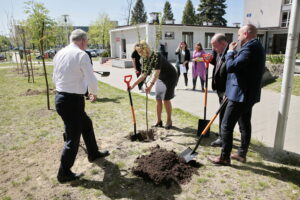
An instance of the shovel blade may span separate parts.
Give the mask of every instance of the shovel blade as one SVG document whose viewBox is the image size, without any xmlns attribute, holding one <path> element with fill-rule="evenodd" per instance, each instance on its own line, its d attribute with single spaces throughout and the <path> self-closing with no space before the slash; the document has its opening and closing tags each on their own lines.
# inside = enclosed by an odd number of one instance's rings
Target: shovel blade
<svg viewBox="0 0 300 200">
<path fill-rule="evenodd" d="M 182 157 L 186 163 L 187 163 L 194 159 L 198 154 L 197 152 L 193 152 L 193 151 L 189 146 L 187 149 L 183 151 L 180 155 L 181 159 Z"/>
<path fill-rule="evenodd" d="M 206 127 L 210 121 L 208 120 L 199 119 L 198 124 L 197 136 L 200 137 L 201 134 Z M 204 136 L 205 137 L 209 137 L 210 131 L 210 130 L 209 128 L 207 132 Z"/>
</svg>

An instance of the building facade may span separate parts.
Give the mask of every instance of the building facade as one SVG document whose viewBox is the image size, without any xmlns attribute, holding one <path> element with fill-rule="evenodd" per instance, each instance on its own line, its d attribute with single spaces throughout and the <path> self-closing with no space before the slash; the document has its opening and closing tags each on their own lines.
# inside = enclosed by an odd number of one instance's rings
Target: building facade
<svg viewBox="0 0 300 200">
<path fill-rule="evenodd" d="M 244 9 L 244 15 L 243 24 L 253 24 L 258 27 L 260 31 L 264 34 L 259 36 L 262 38 L 260 39 L 265 40 L 265 48 L 268 53 L 274 54 L 285 53 L 287 37 L 288 29 L 290 18 L 292 4 L 293 0 L 245 0 Z M 300 41 L 299 39 L 298 52 L 300 52 Z"/>
<path fill-rule="evenodd" d="M 130 58 L 133 51 L 134 45 L 136 43 L 140 40 L 145 40 L 150 46 L 153 49 L 159 50 L 160 44 L 164 45 L 166 50 L 168 54 L 168 60 L 174 61 L 176 58 L 175 51 L 181 41 L 186 41 L 188 48 L 192 51 L 195 45 L 200 42 L 203 46 L 204 50 L 209 52 L 212 50 L 211 46 L 210 41 L 212 37 L 215 33 L 222 33 L 226 36 L 228 41 L 230 42 L 237 39 L 238 27 L 224 27 L 202 26 L 192 26 L 177 24 L 171 24 L 157 25 L 147 23 L 143 24 L 128 26 L 118 27 L 110 31 L 110 35 L 111 55 L 114 58 Z M 160 37 L 158 42 L 156 38 Z"/>
</svg>

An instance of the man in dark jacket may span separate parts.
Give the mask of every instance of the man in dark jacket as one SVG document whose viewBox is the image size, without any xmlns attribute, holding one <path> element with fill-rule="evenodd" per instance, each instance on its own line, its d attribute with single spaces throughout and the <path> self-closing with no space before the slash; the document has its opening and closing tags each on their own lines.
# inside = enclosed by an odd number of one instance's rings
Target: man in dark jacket
<svg viewBox="0 0 300 200">
<path fill-rule="evenodd" d="M 249 24 L 240 28 L 238 32 L 238 38 L 242 48 L 237 53 L 235 50 L 237 46 L 237 42 L 232 42 L 229 47 L 226 57 L 227 78 L 226 87 L 226 95 L 229 101 L 226 107 L 221 127 L 222 147 L 221 155 L 218 157 L 209 159 L 215 164 L 224 165 L 231 165 L 231 159 L 237 160 L 241 162 L 246 162 L 246 156 L 249 147 L 251 136 L 251 120 L 252 108 L 254 104 L 260 101 L 261 91 L 261 83 L 265 65 L 265 51 L 260 42 L 256 39 L 257 31 L 256 26 Z M 241 134 L 241 143 L 237 153 L 231 155 L 233 139 L 233 131 L 237 122 L 238 122 Z"/>
<path fill-rule="evenodd" d="M 217 92 L 220 104 L 221 104 L 222 101 L 224 97 L 226 86 L 227 73 L 226 68 L 225 56 L 227 52 L 228 48 L 228 44 L 225 35 L 220 33 L 216 33 L 213 37 L 211 41 L 212 49 L 213 47 L 213 59 L 211 62 L 212 65 L 214 65 L 212 77 L 212 89 Z M 220 112 L 219 117 L 219 137 L 215 141 L 210 144 L 213 146 L 222 146 L 222 142 L 220 132 L 221 134 L 221 124 L 224 114 L 225 109 L 224 109 Z"/>
</svg>

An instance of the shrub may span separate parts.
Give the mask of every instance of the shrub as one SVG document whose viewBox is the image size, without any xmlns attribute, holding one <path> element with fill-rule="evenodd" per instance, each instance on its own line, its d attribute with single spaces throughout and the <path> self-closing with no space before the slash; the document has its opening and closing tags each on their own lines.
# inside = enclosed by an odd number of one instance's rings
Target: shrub
<svg viewBox="0 0 300 200">
<path fill-rule="evenodd" d="M 110 56 L 108 51 L 105 51 L 101 53 L 100 56 L 103 57 L 109 57 Z"/>
<path fill-rule="evenodd" d="M 272 64 L 283 64 L 285 59 L 285 55 L 281 54 L 275 55 L 270 55 L 272 54 L 268 55 L 267 56 L 267 60 Z"/>
</svg>

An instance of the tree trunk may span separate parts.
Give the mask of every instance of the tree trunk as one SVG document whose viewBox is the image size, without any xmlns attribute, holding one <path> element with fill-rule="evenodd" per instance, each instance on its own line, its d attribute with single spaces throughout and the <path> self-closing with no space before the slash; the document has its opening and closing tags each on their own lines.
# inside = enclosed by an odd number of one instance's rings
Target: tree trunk
<svg viewBox="0 0 300 200">
<path fill-rule="evenodd" d="M 43 21 L 42 28 L 42 29 L 40 37 L 40 49 L 42 57 L 43 67 L 45 79 L 46 86 L 47 100 L 47 106 L 48 110 L 50 110 L 50 106 L 49 93 L 49 86 L 47 77 L 47 73 L 46 69 L 45 60 L 43 54 L 44 56 L 44 47 L 43 40 L 44 34 L 44 30 L 45 26 Z"/>
<path fill-rule="evenodd" d="M 30 61 L 31 73 L 32 79 L 33 84 L 34 82 L 34 75 L 33 70 L 32 57 L 30 52 L 29 54 L 30 60 L 29 58 Z"/>
<path fill-rule="evenodd" d="M 28 80 L 28 84 L 30 81 L 30 71 L 29 69 L 27 56 L 26 51 L 26 41 L 25 32 L 23 28 L 22 33 L 23 50 L 25 59 L 26 68 L 27 70 Z"/>
<path fill-rule="evenodd" d="M 19 75 L 19 65 L 17 55 L 16 51 L 15 53 L 14 51 L 16 63 L 17 68 L 17 72 Z"/>
</svg>

